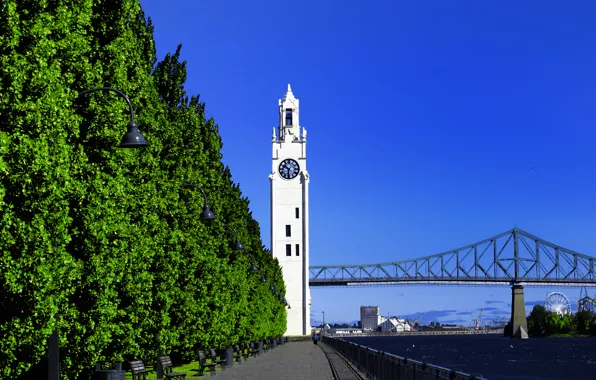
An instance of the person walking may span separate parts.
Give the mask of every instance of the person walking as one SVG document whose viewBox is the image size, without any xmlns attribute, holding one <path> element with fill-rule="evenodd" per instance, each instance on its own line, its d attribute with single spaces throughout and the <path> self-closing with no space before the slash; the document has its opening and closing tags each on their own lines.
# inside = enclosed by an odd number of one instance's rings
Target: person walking
<svg viewBox="0 0 596 380">
<path fill-rule="evenodd" d="M 317 346 L 318 340 L 319 340 L 319 336 L 318 333 L 315 333 L 313 337 L 313 345 L 316 346 Z"/>
</svg>

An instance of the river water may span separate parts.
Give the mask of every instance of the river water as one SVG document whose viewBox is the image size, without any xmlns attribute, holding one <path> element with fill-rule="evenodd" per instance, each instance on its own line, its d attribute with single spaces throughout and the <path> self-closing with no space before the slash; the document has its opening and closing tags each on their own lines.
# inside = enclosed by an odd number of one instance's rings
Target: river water
<svg viewBox="0 0 596 380">
<path fill-rule="evenodd" d="M 400 356 L 476 375 L 481 375 L 491 380 L 555 380 L 596 379 L 596 338 L 567 337 L 561 338 L 537 338 L 522 340 L 516 340 L 492 334 L 482 335 L 402 336 L 364 337 L 349 337 L 345 339 L 355 343 Z"/>
</svg>

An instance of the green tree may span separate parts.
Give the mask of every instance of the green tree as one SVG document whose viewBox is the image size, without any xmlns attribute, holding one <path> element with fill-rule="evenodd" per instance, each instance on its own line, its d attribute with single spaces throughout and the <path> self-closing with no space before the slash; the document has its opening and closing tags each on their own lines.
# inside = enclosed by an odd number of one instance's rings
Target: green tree
<svg viewBox="0 0 596 380">
<path fill-rule="evenodd" d="M 548 312 L 543 305 L 535 305 L 532 310 L 528 318 L 528 332 L 530 336 L 543 336 L 547 333 L 546 318 Z"/>
<path fill-rule="evenodd" d="M 588 310 L 583 310 L 578 312 L 574 316 L 574 323 L 577 333 L 582 334 L 590 334 L 590 322 L 595 319 L 595 314 Z"/>
<path fill-rule="evenodd" d="M 512 320 L 509 320 L 507 324 L 504 327 L 504 331 L 503 335 L 506 337 L 511 337 L 513 334 L 513 325 Z"/>
<path fill-rule="evenodd" d="M 554 312 L 549 312 L 545 317 L 545 323 L 548 334 L 568 334 L 572 332 L 573 328 L 573 316 L 569 314 L 561 314 Z"/>
</svg>

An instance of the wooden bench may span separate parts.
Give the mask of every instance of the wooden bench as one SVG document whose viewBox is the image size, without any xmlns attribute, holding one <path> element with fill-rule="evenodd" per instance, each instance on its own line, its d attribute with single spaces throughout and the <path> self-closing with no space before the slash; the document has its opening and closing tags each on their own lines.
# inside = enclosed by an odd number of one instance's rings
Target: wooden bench
<svg viewBox="0 0 596 380">
<path fill-rule="evenodd" d="M 103 368 L 103 367 L 100 363 L 96 363 L 96 374 L 103 373 L 111 379 L 114 380 L 125 380 L 125 372 L 122 368 L 122 363 L 117 363 L 115 369 L 111 369 Z"/>
<path fill-rule="evenodd" d="M 244 361 L 247 361 L 247 358 L 249 354 L 246 351 L 246 350 L 241 349 L 239 345 L 237 344 L 233 346 L 234 350 L 234 359 L 237 359 L 237 362 L 240 363 L 242 362 L 242 358 L 244 358 Z"/>
<path fill-rule="evenodd" d="M 215 375 L 216 368 L 216 363 L 207 363 L 207 357 L 204 351 L 203 350 L 199 350 L 199 376 L 203 376 L 205 370 L 206 371 L 210 372 L 210 375 L 213 376 Z"/>
<path fill-rule="evenodd" d="M 226 366 L 227 365 L 225 365 L 227 361 L 224 357 L 224 359 L 221 359 L 221 355 L 220 354 L 220 359 L 217 359 L 217 355 L 218 356 L 216 352 L 213 348 L 210 348 L 209 350 L 211 358 L 212 363 L 215 363 L 216 365 L 220 365 L 222 370 L 225 370 Z"/>
<path fill-rule="evenodd" d="M 146 370 L 143 361 L 139 360 L 135 360 L 137 361 L 130 361 L 128 362 L 131 369 L 132 377 L 133 380 L 147 380 L 147 374 L 153 371 Z"/>
<path fill-rule="evenodd" d="M 247 348 L 249 353 L 252 357 L 254 357 L 261 354 L 261 350 L 258 347 L 254 342 L 252 342 L 247 344 Z"/>
<path fill-rule="evenodd" d="M 158 357 L 158 362 L 162 369 L 163 373 L 167 379 L 185 379 L 186 377 L 186 372 L 175 372 L 173 369 L 173 365 L 170 356 L 160 356 L 162 357 Z"/>
</svg>

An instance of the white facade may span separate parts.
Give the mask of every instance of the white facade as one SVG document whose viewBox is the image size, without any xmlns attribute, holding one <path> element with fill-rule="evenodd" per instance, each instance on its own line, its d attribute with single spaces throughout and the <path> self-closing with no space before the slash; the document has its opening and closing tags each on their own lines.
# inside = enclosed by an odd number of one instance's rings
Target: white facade
<svg viewBox="0 0 596 380">
<path fill-rule="evenodd" d="M 407 321 L 403 319 L 399 319 L 395 317 L 391 317 L 393 318 L 386 319 L 380 324 L 381 328 L 381 331 L 386 332 L 407 332 L 411 331 L 411 326 L 407 322 Z"/>
<path fill-rule="evenodd" d="M 309 335 L 311 331 L 310 320 L 310 298 L 308 269 L 309 263 L 308 207 L 309 203 L 308 193 L 309 177 L 306 165 L 306 130 L 299 127 L 299 100 L 294 97 L 289 83 L 284 99 L 279 99 L 279 127 L 273 130 L 272 141 L 272 171 L 270 175 L 271 213 L 271 247 L 273 256 L 279 260 L 286 288 L 285 298 L 291 307 L 288 311 L 286 335 Z"/>
</svg>

